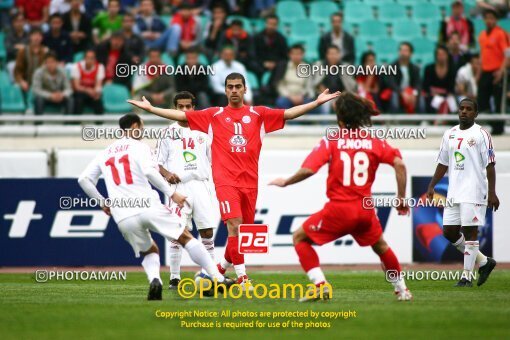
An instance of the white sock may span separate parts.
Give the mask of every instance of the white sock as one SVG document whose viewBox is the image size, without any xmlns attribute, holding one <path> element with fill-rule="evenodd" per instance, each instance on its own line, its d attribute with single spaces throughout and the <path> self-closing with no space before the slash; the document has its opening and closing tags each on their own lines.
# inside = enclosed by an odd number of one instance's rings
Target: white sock
<svg viewBox="0 0 510 340">
<path fill-rule="evenodd" d="M 237 277 L 245 276 L 246 274 L 246 269 L 245 264 L 241 264 L 237 265 L 234 265 L 234 267 Z"/>
<path fill-rule="evenodd" d="M 464 260 L 464 268 L 463 277 L 468 278 L 466 279 L 471 280 L 471 272 L 473 271 L 478 251 L 479 251 L 479 242 L 477 241 L 465 241 Z"/>
<path fill-rule="evenodd" d="M 170 244 L 169 254 L 170 260 L 170 279 L 180 279 L 180 267 L 182 256 L 182 246 L 176 241 L 171 239 Z"/>
<path fill-rule="evenodd" d="M 155 253 L 150 253 L 145 256 L 142 262 L 142 265 L 147 275 L 149 282 L 152 282 L 156 277 L 162 284 L 162 281 L 160 277 L 160 259 L 159 254 Z"/>
<path fill-rule="evenodd" d="M 455 243 L 451 243 L 462 253 L 464 253 L 465 247 L 465 239 L 463 234 L 461 232 L 461 237 Z M 487 262 L 487 258 L 482 252 L 478 251 L 475 262 L 480 266 L 484 266 Z"/>
<path fill-rule="evenodd" d="M 405 281 L 403 277 L 399 277 L 396 281 L 392 282 L 391 282 L 393 286 L 395 291 L 405 291 L 407 288 Z"/>
<path fill-rule="evenodd" d="M 326 282 L 326 279 L 324 274 L 320 267 L 315 267 L 317 268 L 313 268 L 307 272 L 307 275 L 310 280 L 311 281 L 316 285 L 323 282 Z"/>
<path fill-rule="evenodd" d="M 232 265 L 233 264 L 229 262 L 223 258 L 220 262 L 221 267 L 225 269 L 227 269 L 231 267 Z"/>
<path fill-rule="evenodd" d="M 220 274 L 218 270 L 216 265 L 207 252 L 203 244 L 197 240 L 193 238 L 185 246 L 186 251 L 188 252 L 192 260 L 201 267 L 205 269 L 209 276 L 214 279 L 217 279 L 218 282 L 224 282 L 224 276 Z"/>
<path fill-rule="evenodd" d="M 216 262 L 215 260 L 215 256 L 214 239 L 212 238 L 201 238 L 201 241 L 207 251 L 214 262 Z"/>
</svg>

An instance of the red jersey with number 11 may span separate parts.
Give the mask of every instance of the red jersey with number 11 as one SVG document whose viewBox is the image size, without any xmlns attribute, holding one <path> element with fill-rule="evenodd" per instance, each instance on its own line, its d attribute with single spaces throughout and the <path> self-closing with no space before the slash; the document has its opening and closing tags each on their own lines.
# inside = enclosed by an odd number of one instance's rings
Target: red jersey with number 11
<svg viewBox="0 0 510 340">
<path fill-rule="evenodd" d="M 212 172 L 215 186 L 231 186 L 241 188 L 258 188 L 258 162 L 264 134 L 284 128 L 284 109 L 273 109 L 262 106 L 244 106 L 237 108 L 227 107 L 213 107 L 199 111 L 187 111 L 186 116 L 191 130 L 198 130 L 208 134 L 212 140 Z"/>
<path fill-rule="evenodd" d="M 384 163 L 392 165 L 395 157 L 402 158 L 398 149 L 392 148 L 389 144 L 382 140 L 370 137 L 349 139 L 329 140 L 324 137 L 308 156 L 304 162 L 301 168 L 307 168 L 316 173 L 324 164 L 329 163 L 329 172 L 327 182 L 327 196 L 332 201 L 344 201 L 361 200 L 365 197 L 371 197 L 371 188 L 374 181 L 377 169 L 380 163 Z"/>
</svg>

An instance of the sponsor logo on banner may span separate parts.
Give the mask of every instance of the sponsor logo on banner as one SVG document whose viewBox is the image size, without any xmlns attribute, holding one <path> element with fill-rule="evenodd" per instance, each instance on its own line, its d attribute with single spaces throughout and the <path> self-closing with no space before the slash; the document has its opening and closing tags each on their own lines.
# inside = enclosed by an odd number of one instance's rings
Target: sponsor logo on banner
<svg viewBox="0 0 510 340">
<path fill-rule="evenodd" d="M 252 253 L 267 253 L 269 244 L 268 237 L 268 226 L 261 224 L 241 224 L 239 227 L 239 242 L 238 246 L 239 252 L 243 254 Z"/>
</svg>

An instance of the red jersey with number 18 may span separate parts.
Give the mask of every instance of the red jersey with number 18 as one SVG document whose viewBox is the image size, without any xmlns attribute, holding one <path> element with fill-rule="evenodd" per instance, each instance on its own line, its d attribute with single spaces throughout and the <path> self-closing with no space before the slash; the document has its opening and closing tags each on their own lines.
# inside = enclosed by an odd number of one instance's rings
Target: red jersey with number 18
<svg viewBox="0 0 510 340">
<path fill-rule="evenodd" d="M 302 168 L 307 168 L 316 173 L 324 164 L 329 163 L 329 172 L 327 182 L 327 196 L 332 201 L 344 201 L 361 200 L 365 197 L 371 197 L 371 188 L 374 181 L 377 169 L 380 163 L 384 163 L 392 165 L 395 157 L 401 158 L 400 150 L 391 147 L 386 141 L 370 137 L 364 138 L 343 139 L 335 140 L 329 140 L 324 137 L 308 156 L 303 163 Z"/>
<path fill-rule="evenodd" d="M 213 179 L 216 187 L 223 186 L 229 186 L 241 188 L 258 188 L 258 162 L 264 134 L 278 130 L 284 127 L 285 122 L 283 109 L 273 109 L 262 106 L 244 106 L 237 108 L 227 107 L 213 107 L 198 111 L 187 111 L 186 116 L 191 130 L 198 130 L 208 134 L 212 140 L 212 169 Z"/>
</svg>

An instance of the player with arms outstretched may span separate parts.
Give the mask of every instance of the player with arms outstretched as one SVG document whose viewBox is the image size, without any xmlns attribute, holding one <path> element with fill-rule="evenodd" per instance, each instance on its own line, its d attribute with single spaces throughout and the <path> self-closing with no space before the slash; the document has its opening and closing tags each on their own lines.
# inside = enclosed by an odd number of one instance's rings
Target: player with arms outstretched
<svg viewBox="0 0 510 340">
<path fill-rule="evenodd" d="M 500 203 L 496 194 L 495 185 L 496 176 L 495 169 L 495 155 L 490 134 L 474 121 L 478 114 L 478 105 L 473 99 L 465 98 L 459 102 L 459 124 L 445 132 L 438 157 L 436 170 L 428 188 L 427 197 L 431 200 L 434 196 L 434 188 L 447 172 L 449 180 L 447 198 L 453 201 L 453 206 L 445 206 L 443 214 L 443 234 L 458 250 L 464 254 L 464 269 L 462 277 L 456 286 L 461 287 L 472 287 L 470 278 L 476 262 L 479 266 L 477 286 L 485 283 L 496 264 L 495 260 L 479 252 L 478 227 L 485 225 L 485 217 L 487 208 L 497 210 Z"/>
<path fill-rule="evenodd" d="M 249 281 L 244 262 L 244 255 L 239 253 L 238 246 L 238 229 L 240 224 L 245 223 L 250 224 L 254 222 L 256 201 L 258 192 L 258 162 L 264 134 L 272 132 L 283 128 L 286 120 L 294 119 L 338 96 L 339 92 L 330 94 L 328 89 L 319 95 L 315 101 L 288 109 L 272 109 L 262 106 L 244 106 L 243 98 L 246 92 L 246 80 L 240 73 L 230 73 L 225 80 L 225 91 L 229 104 L 225 107 L 213 107 L 199 111 L 184 111 L 154 107 L 144 97 L 142 101 L 128 100 L 128 102 L 147 111 L 172 120 L 183 121 L 188 121 L 191 129 L 208 133 L 212 140 L 212 170 L 221 216 L 228 229 L 228 239 L 224 259 L 217 267 L 223 274 L 232 263 L 238 277 L 238 283 L 244 286 Z"/>
<path fill-rule="evenodd" d="M 140 203 L 130 207 L 123 206 L 101 207 L 105 212 L 113 217 L 126 241 L 132 246 L 136 257 L 143 256 L 142 264 L 150 283 L 148 300 L 162 300 L 162 282 L 160 276 L 160 266 L 159 249 L 151 237 L 150 231 L 156 232 L 171 240 L 177 240 L 188 252 L 192 260 L 206 270 L 212 278 L 229 286 L 234 282 L 224 278 L 202 244 L 195 239 L 185 227 L 187 216 L 174 212 L 161 203 L 158 193 L 151 188 L 152 184 L 182 208 L 185 203 L 186 198 L 175 191 L 175 186 L 170 186 L 160 174 L 156 163 L 152 158 L 150 147 L 139 140 L 142 135 L 143 123 L 139 116 L 135 114 L 127 114 L 120 118 L 119 124 L 126 136 L 113 143 L 103 151 L 91 162 L 80 176 L 78 182 L 88 196 L 104 202 L 104 198 L 96 187 L 97 182 L 102 173 L 110 200 L 126 200 L 130 199 L 134 202 L 141 202 L 150 201 L 150 207 Z"/>
<path fill-rule="evenodd" d="M 158 142 L 157 155 L 160 172 L 169 183 L 176 183 L 178 192 L 186 196 L 191 210 L 191 215 L 200 235 L 201 241 L 213 260 L 215 260 L 213 230 L 219 223 L 219 217 L 218 205 L 210 182 L 211 170 L 211 142 L 209 136 L 200 131 L 190 130 L 187 122 L 174 122 L 168 128 L 170 133 Z M 180 281 L 180 266 L 182 255 L 182 246 L 176 241 L 171 241 L 169 253 L 170 261 L 170 289 L 177 289 Z M 176 109 L 186 112 L 195 110 L 195 97 L 189 92 L 183 91 L 176 94 L 173 101 Z M 192 229 L 191 218 L 187 225 L 188 229 Z M 205 275 L 205 268 L 201 270 Z M 173 207 L 176 202 L 172 202 Z"/>
<path fill-rule="evenodd" d="M 373 250 L 380 258 L 385 271 L 392 271 L 395 279 L 392 283 L 398 300 L 411 300 L 412 296 L 400 274 L 401 268 L 397 258 L 384 239 L 381 224 L 374 210 L 363 206 L 363 198 L 371 198 L 371 189 L 379 164 L 384 163 L 394 167 L 396 175 L 399 203 L 398 214 L 406 214 L 410 211 L 403 203 L 406 187 L 406 168 L 398 149 L 392 148 L 387 142 L 356 132 L 365 127 L 371 126 L 371 115 L 377 113 L 369 101 L 350 93 L 342 93 L 336 102 L 336 114 L 343 137 L 337 140 L 329 140 L 325 136 L 307 157 L 299 170 L 292 177 L 275 179 L 269 184 L 284 187 L 300 182 L 315 174 L 325 164 L 329 164 L 329 172 L 327 182 L 327 195 L 329 199 L 322 210 L 310 216 L 299 229 L 293 233 L 293 242 L 302 267 L 315 286 L 316 292 L 301 299 L 302 302 L 316 300 L 322 297 L 320 290 L 329 291 L 326 283 L 325 275 L 321 269 L 318 256 L 312 245 L 323 245 L 349 234 L 355 239 L 360 246 L 371 246 Z M 324 294 L 323 299 L 329 295 Z"/>
</svg>

